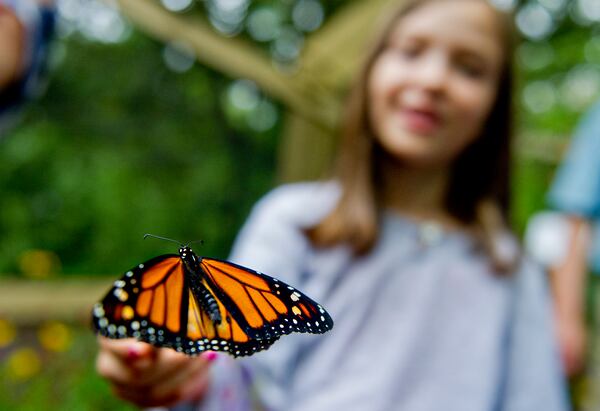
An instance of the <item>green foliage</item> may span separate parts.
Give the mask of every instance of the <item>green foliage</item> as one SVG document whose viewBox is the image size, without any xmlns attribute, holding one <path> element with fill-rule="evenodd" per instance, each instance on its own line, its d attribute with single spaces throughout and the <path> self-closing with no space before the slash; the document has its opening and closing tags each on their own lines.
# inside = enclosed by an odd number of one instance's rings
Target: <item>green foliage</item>
<svg viewBox="0 0 600 411">
<path fill-rule="evenodd" d="M 540 152 L 539 156 L 525 157 L 517 152 L 513 170 L 513 221 L 518 231 L 522 233 L 531 214 L 548 207 L 545 196 L 551 184 L 556 168 L 561 163 L 563 152 L 558 153 L 553 161 L 548 161 L 552 146 L 552 141 L 563 141 L 566 148 L 582 115 L 600 95 L 598 91 L 600 84 L 600 38 L 597 30 L 592 26 L 578 25 L 569 17 L 555 21 L 556 27 L 554 33 L 547 39 L 536 41 L 523 40 L 517 50 L 517 91 L 515 95 L 515 104 L 517 111 L 517 125 L 516 134 L 521 137 L 525 135 L 537 140 L 535 145 L 542 151 L 547 147 L 546 152 Z"/>
<path fill-rule="evenodd" d="M 40 347 L 34 347 L 40 358 L 42 368 L 39 373 L 25 380 L 16 380 L 12 377 L 5 360 L 15 352 L 10 348 L 0 350 L 0 386 L 0 409 L 5 410 L 36 411 L 42 410 L 103 411 L 133 411 L 135 408 L 118 399 L 113 395 L 107 382 L 98 375 L 95 370 L 96 343 L 94 335 L 86 328 L 71 328 L 74 335 L 73 344 L 68 351 L 61 353 L 45 351 Z"/>
<path fill-rule="evenodd" d="M 567 20 L 555 35 L 548 40 L 536 42 L 524 41 L 518 49 L 518 75 L 519 89 L 522 93 L 517 103 L 521 130 L 536 131 L 541 135 L 558 134 L 567 136 L 576 125 L 580 115 L 593 101 L 594 96 L 580 95 L 582 90 L 576 90 L 574 82 L 582 79 L 582 69 L 598 70 L 597 65 L 600 61 L 593 62 L 588 59 L 591 53 L 585 53 L 586 47 L 593 43 L 594 34 L 592 29 L 575 25 Z M 536 110 L 525 103 L 527 90 L 533 83 L 547 85 L 551 91 L 549 96 L 543 95 L 537 98 L 548 97 L 541 107 Z"/>
<path fill-rule="evenodd" d="M 206 242 L 199 253 L 225 258 L 233 239 L 254 201 L 273 184 L 276 128 L 266 133 L 257 133 L 241 126 L 232 127 L 224 116 L 219 99 L 230 81 L 218 74 L 197 66 L 182 75 L 169 72 L 161 58 L 161 46 L 135 33 L 126 43 L 111 46 L 82 42 L 74 37 L 67 41 L 65 61 L 55 73 L 45 98 L 27 112 L 22 125 L 0 143 L 0 191 L 2 195 L 0 213 L 0 273 L 17 273 L 19 255 L 29 249 L 51 249 L 59 255 L 66 273 L 118 273 L 155 254 L 175 251 L 173 244 L 152 240 L 142 241 L 143 234 L 148 232 L 187 241 L 202 239 Z"/>
</svg>

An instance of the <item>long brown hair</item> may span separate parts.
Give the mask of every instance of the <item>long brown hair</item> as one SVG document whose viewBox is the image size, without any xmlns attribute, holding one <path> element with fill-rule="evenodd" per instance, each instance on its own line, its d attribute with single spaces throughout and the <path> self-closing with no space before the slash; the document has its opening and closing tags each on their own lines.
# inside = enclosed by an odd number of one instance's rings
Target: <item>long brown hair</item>
<svg viewBox="0 0 600 411">
<path fill-rule="evenodd" d="M 340 243 L 348 243 L 358 255 L 367 252 L 374 246 L 379 230 L 378 178 L 376 165 L 381 161 L 382 150 L 375 141 L 368 114 L 367 89 L 368 78 L 375 61 L 384 49 L 391 32 L 399 21 L 420 6 L 437 0 L 415 0 L 407 2 L 395 13 L 376 38 L 349 95 L 340 131 L 340 144 L 333 177 L 341 185 L 342 193 L 336 208 L 321 222 L 307 231 L 308 236 L 316 246 L 329 246 Z M 490 226 L 508 218 L 509 196 L 509 168 L 512 128 L 512 112 L 511 108 L 513 31 L 510 17 L 498 11 L 498 18 L 503 31 L 501 39 L 505 56 L 496 98 L 480 136 L 460 154 L 453 164 L 446 199 L 446 209 L 463 223 L 480 225 L 482 232 L 491 233 Z"/>
</svg>

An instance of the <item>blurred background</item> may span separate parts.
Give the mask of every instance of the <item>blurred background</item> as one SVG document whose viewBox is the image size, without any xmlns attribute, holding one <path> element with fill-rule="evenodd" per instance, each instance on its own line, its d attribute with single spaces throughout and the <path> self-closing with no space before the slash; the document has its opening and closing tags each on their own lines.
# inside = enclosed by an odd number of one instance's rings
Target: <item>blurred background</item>
<svg viewBox="0 0 600 411">
<path fill-rule="evenodd" d="M 360 45 L 388 0 L 60 0 L 39 2 L 55 10 L 55 36 L 48 50 L 45 68 L 30 101 L 20 106 L 14 126 L 0 134 L 0 409 L 39 410 L 123 410 L 131 408 L 111 397 L 108 387 L 94 372 L 95 338 L 88 326 L 90 306 L 119 274 L 151 256 L 175 251 L 169 243 L 141 239 L 148 232 L 185 241 L 203 239 L 197 253 L 225 259 L 235 235 L 255 201 L 277 183 L 320 177 L 325 171 L 335 142 L 332 131 L 340 110 L 340 102 L 361 53 Z M 546 208 L 544 195 L 581 113 L 600 95 L 600 8 L 599 0 L 493 0 L 498 7 L 515 10 L 515 23 L 521 35 L 517 52 L 518 155 L 514 165 L 514 225 L 521 235 L 531 214 Z M 580 409 L 599 409 L 596 376 L 589 374 L 574 383 L 574 393 Z M 590 356 L 599 357 L 600 344 L 595 344 Z"/>
</svg>

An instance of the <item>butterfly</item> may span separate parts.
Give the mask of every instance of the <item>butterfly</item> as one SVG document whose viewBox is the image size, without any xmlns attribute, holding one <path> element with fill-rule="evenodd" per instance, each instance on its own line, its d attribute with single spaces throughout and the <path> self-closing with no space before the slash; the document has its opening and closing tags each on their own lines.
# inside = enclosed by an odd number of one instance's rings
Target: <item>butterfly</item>
<svg viewBox="0 0 600 411">
<path fill-rule="evenodd" d="M 226 352 L 234 357 L 251 355 L 268 348 L 283 335 L 295 332 L 321 334 L 333 328 L 333 320 L 323 307 L 293 287 L 275 278 L 228 261 L 198 256 L 188 245 L 180 245 L 179 254 L 168 254 L 157 256 L 127 271 L 113 286 L 102 300 L 94 305 L 92 312 L 92 324 L 97 333 L 103 336 L 116 339 L 132 337 L 159 347 L 168 347 L 192 356 L 208 350 Z M 173 240 L 146 234 L 150 236 L 177 242 Z"/>
</svg>

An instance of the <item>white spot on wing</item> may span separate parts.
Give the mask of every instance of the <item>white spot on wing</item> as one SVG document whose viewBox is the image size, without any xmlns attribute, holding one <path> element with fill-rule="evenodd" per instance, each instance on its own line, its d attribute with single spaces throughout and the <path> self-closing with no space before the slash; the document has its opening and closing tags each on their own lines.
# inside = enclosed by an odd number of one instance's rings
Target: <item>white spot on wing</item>
<svg viewBox="0 0 600 411">
<path fill-rule="evenodd" d="M 94 316 L 99 317 L 103 317 L 105 313 L 105 312 L 103 308 L 100 304 L 96 304 L 94 307 L 93 314 L 94 312 Z"/>
</svg>

